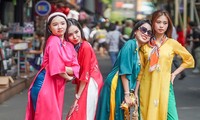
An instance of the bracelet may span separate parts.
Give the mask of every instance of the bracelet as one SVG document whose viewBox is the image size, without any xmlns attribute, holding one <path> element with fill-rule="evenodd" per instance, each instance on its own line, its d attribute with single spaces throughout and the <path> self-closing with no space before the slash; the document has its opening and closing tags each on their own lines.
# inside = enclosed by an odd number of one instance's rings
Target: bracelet
<svg viewBox="0 0 200 120">
<path fill-rule="evenodd" d="M 75 97 L 78 101 L 80 97 L 78 94 L 75 94 Z"/>
<path fill-rule="evenodd" d="M 129 92 L 124 92 L 125 95 L 129 95 L 131 93 Z"/>
</svg>

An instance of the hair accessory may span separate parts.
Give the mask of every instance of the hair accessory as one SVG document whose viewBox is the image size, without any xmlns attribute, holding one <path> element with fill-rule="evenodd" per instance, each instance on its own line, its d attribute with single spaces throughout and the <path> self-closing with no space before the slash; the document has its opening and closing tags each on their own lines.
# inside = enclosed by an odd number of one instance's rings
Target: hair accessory
<svg viewBox="0 0 200 120">
<path fill-rule="evenodd" d="M 67 18 L 67 17 L 64 13 L 60 12 L 55 12 L 51 14 L 50 14 L 47 20 L 48 23 L 49 21 L 53 16 L 57 16 L 58 15 L 63 16 L 66 20 Z"/>
</svg>

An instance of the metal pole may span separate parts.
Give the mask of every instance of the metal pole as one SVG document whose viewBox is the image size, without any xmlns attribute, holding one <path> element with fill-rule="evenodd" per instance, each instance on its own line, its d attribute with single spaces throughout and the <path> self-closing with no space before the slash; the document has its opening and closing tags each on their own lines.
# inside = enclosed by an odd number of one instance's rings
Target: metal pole
<svg viewBox="0 0 200 120">
<path fill-rule="evenodd" d="M 176 27 L 179 23 L 178 19 L 179 13 L 179 0 L 175 0 L 175 25 Z"/>
<path fill-rule="evenodd" d="M 194 4 L 194 0 L 190 0 L 190 20 L 193 21 L 194 21 L 194 6 L 195 8 Z"/>
<path fill-rule="evenodd" d="M 18 61 L 17 66 L 17 77 L 20 77 L 20 50 L 17 50 L 17 55 L 18 53 L 17 58 L 17 63 Z"/>
<path fill-rule="evenodd" d="M 187 0 L 184 0 L 183 2 L 184 6 L 183 13 L 183 24 L 184 36 L 186 36 L 187 24 Z"/>
<path fill-rule="evenodd" d="M 194 11 L 196 20 L 198 25 L 200 25 L 200 21 L 196 7 L 195 5 L 194 7 Z"/>
</svg>

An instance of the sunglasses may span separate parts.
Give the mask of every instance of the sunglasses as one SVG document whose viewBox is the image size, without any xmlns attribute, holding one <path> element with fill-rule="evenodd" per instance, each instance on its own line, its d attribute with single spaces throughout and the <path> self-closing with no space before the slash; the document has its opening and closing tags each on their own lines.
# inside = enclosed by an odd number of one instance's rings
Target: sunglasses
<svg viewBox="0 0 200 120">
<path fill-rule="evenodd" d="M 147 34 L 150 38 L 152 35 L 152 31 L 151 30 L 147 30 L 147 28 L 146 28 L 142 26 L 137 29 L 143 34 L 147 33 Z"/>
</svg>

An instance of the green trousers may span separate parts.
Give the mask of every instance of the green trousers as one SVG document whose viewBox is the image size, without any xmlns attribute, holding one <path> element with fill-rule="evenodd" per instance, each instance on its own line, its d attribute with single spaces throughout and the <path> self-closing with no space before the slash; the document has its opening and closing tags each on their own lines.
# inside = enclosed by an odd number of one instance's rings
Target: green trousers
<svg viewBox="0 0 200 120">
<path fill-rule="evenodd" d="M 167 120 L 178 120 L 178 115 L 177 111 L 175 98 L 174 93 L 173 86 L 170 82 L 170 89 L 169 96 L 168 107 L 168 111 Z"/>
</svg>

